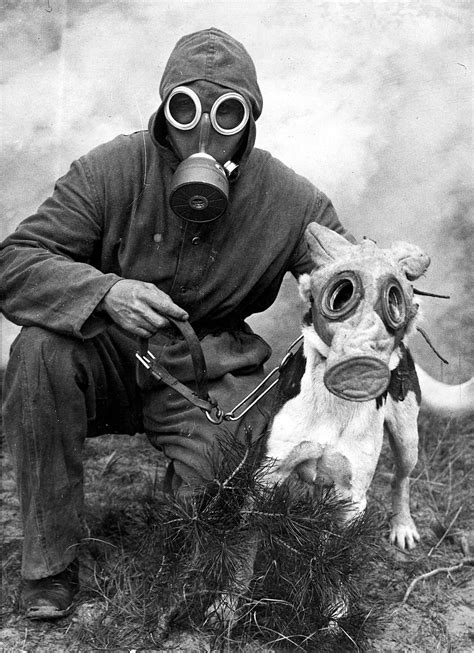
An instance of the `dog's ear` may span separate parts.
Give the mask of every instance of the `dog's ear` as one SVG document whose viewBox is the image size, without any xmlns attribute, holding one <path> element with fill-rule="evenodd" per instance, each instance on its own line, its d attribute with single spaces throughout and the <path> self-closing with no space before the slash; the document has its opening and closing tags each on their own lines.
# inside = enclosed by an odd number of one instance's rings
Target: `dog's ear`
<svg viewBox="0 0 474 653">
<path fill-rule="evenodd" d="M 342 257 L 348 253 L 348 249 L 354 246 L 339 234 L 317 223 L 313 222 L 306 227 L 305 237 L 311 256 L 317 268 L 333 262 Z"/>
<path fill-rule="evenodd" d="M 387 251 L 392 259 L 405 275 L 409 281 L 413 281 L 419 278 L 426 270 L 430 264 L 430 258 L 418 246 L 399 241 L 392 244 L 391 248 Z"/>
<path fill-rule="evenodd" d="M 298 284 L 299 292 L 300 296 L 305 303 L 309 303 L 311 300 L 311 284 L 310 275 L 305 273 L 301 275 L 298 279 Z"/>
</svg>

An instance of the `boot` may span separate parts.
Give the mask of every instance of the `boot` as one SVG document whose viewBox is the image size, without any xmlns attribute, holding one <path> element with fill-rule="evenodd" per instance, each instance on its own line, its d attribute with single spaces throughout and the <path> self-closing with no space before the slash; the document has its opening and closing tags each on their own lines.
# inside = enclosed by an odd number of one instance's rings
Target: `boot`
<svg viewBox="0 0 474 653">
<path fill-rule="evenodd" d="M 64 570 L 56 575 L 36 580 L 25 580 L 21 593 L 20 601 L 21 607 L 26 617 L 30 619 L 54 619 L 63 617 L 70 613 L 73 608 L 75 595 L 79 588 L 79 565 L 77 559 Z"/>
</svg>

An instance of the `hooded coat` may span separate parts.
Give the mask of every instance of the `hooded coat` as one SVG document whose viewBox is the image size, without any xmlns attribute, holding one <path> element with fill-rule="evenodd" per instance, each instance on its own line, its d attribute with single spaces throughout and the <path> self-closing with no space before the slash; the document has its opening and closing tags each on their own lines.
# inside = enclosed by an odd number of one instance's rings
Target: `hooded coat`
<svg viewBox="0 0 474 653">
<path fill-rule="evenodd" d="M 179 162 L 167 140 L 162 105 L 150 120 L 149 130 L 116 137 L 73 162 L 68 172 L 56 182 L 53 194 L 2 243 L 0 251 L 0 288 L 1 310 L 7 318 L 18 325 L 35 325 L 84 340 L 111 326 L 108 317 L 97 308 L 109 288 L 123 277 L 154 283 L 189 313 L 191 323 L 202 333 L 238 329 L 243 334 L 238 348 L 217 337 L 205 347 L 210 376 L 262 363 L 269 355 L 269 348 L 242 323 L 245 318 L 268 307 L 274 302 L 286 271 L 298 276 L 313 267 L 303 237 L 306 225 L 314 220 L 340 233 L 345 233 L 328 198 L 310 183 L 264 151 L 255 147 L 255 121 L 262 111 L 262 100 L 253 63 L 242 44 L 215 28 L 184 36 L 176 45 L 165 68 L 160 88 L 163 103 L 173 88 L 202 78 L 243 94 L 252 108 L 245 145 L 239 153 L 239 172 L 231 182 L 228 208 L 224 216 L 212 223 L 194 224 L 181 221 L 169 207 L 170 181 Z M 155 350 L 172 369 L 176 351 L 156 345 Z"/>
</svg>

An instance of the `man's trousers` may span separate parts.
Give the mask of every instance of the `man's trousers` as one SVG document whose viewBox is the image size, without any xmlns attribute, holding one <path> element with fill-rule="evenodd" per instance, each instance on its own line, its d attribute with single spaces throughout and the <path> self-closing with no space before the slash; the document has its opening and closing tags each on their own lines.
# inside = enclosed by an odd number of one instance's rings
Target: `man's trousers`
<svg viewBox="0 0 474 653">
<path fill-rule="evenodd" d="M 219 428 L 210 424 L 205 415 L 173 390 L 161 384 L 148 380 L 137 385 L 135 340 L 113 327 L 93 338 L 83 341 L 36 327 L 24 327 L 13 344 L 4 382 L 4 431 L 15 469 L 24 533 L 22 573 L 25 578 L 36 579 L 59 573 L 76 557 L 76 548 L 82 537 L 83 489 L 83 471 L 82 450 L 85 438 L 108 433 L 132 434 L 145 431 L 153 444 L 173 462 L 172 486 L 192 489 L 212 477 L 208 453 L 215 448 Z M 263 376 L 263 361 L 268 357 L 268 347 L 252 333 L 209 335 L 205 339 L 209 364 L 209 393 L 227 411 L 253 389 Z M 225 429 L 243 441 L 249 425 L 255 438 L 264 432 L 270 416 L 263 405 L 253 409 L 244 420 L 226 424 Z M 173 374 L 192 387 L 188 372 L 189 362 L 180 366 L 179 360 L 172 369 Z M 237 359 L 247 362 L 239 367 L 234 364 Z M 225 371 L 228 367 L 237 367 L 233 372 Z"/>
</svg>

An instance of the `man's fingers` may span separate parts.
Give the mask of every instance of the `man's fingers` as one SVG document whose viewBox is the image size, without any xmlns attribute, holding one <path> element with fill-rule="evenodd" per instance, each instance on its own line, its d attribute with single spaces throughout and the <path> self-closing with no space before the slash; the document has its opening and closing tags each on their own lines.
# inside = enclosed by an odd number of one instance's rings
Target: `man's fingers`
<svg viewBox="0 0 474 653">
<path fill-rule="evenodd" d="M 132 280 L 122 279 L 111 287 L 102 300 L 102 306 L 116 323 L 135 335 L 142 337 L 149 337 L 162 328 L 169 326 L 168 316 L 180 320 L 186 320 L 190 317 L 185 310 L 175 304 L 169 296 L 151 283 Z"/>
<path fill-rule="evenodd" d="M 159 312 L 152 307 L 147 303 L 143 302 L 134 315 L 134 321 L 138 322 L 140 327 L 150 330 L 154 333 L 159 329 L 167 327 L 171 324 L 165 315 L 163 310 Z"/>
<path fill-rule="evenodd" d="M 148 300 L 150 306 L 160 314 L 169 316 L 176 319 L 183 320 L 189 319 L 189 316 L 187 312 L 176 304 L 173 301 L 167 294 L 158 289 L 152 284 L 146 284 L 149 290 L 149 294 L 146 299 Z"/>
<path fill-rule="evenodd" d="M 129 329 L 130 332 L 139 337 L 148 339 L 152 337 L 154 334 L 154 332 L 148 330 L 140 327 L 134 327 L 133 330 Z"/>
</svg>

